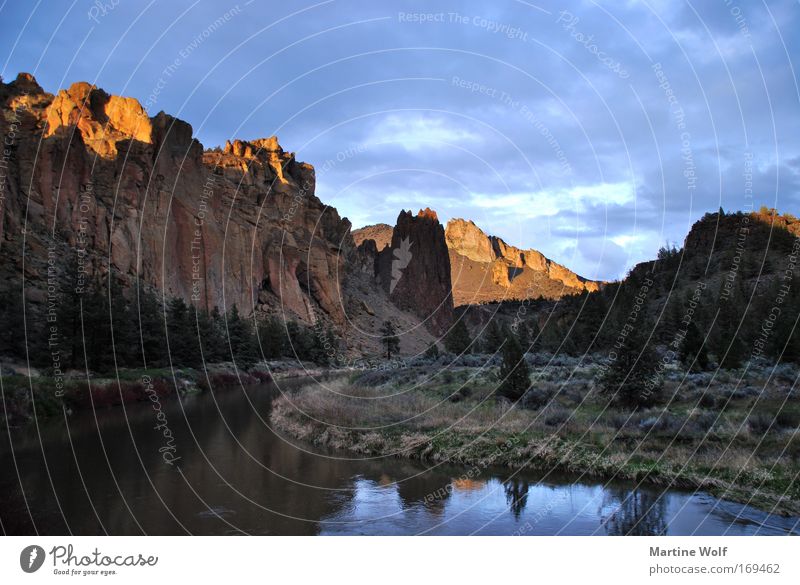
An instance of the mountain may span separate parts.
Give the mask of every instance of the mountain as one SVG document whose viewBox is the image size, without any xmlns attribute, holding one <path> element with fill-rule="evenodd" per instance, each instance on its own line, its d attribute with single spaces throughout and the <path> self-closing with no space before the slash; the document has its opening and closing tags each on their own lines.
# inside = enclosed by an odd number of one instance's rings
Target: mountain
<svg viewBox="0 0 800 585">
<path fill-rule="evenodd" d="M 411 297 L 398 305 L 374 281 L 374 266 L 363 267 L 350 232 L 350 222 L 315 196 L 315 169 L 282 148 L 276 137 L 230 141 L 222 148 L 206 149 L 194 138 L 191 125 L 162 112 L 150 117 L 136 99 L 111 95 L 89 83 L 78 82 L 54 95 L 44 91 L 32 76 L 22 73 L 11 83 L 0 83 L 0 130 L 7 140 L 2 163 L 2 205 L 0 227 L 0 294 L 25 296 L 27 313 L 44 326 L 46 311 L 55 309 L 76 273 L 81 282 L 118 282 L 130 299 L 138 286 L 163 292 L 167 298 L 181 298 L 200 309 L 228 311 L 235 305 L 244 315 L 279 315 L 306 325 L 321 324 L 335 329 L 348 354 L 376 352 L 380 346 L 379 327 L 387 319 L 415 333 L 404 338 L 404 352 L 424 349 L 433 341 L 427 330 L 418 328 L 420 310 Z"/>
<path fill-rule="evenodd" d="M 598 290 L 602 283 L 583 278 L 561 265 L 547 258 L 536 250 L 523 250 L 510 245 L 498 237 L 487 235 L 472 221 L 460 219 L 450 219 L 445 230 L 445 239 L 450 260 L 451 283 L 453 300 L 455 307 L 507 300 L 518 300 L 534 298 L 557 299 L 569 295 Z M 391 244 L 392 227 L 386 224 L 376 224 L 352 231 L 354 240 L 358 245 L 368 239 L 374 240 L 379 250 Z"/>
</svg>

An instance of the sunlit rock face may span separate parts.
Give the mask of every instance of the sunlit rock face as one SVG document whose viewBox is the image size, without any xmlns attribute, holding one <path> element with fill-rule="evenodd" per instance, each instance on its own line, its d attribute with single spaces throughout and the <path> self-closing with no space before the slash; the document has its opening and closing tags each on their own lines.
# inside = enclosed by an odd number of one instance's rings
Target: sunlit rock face
<svg viewBox="0 0 800 585">
<path fill-rule="evenodd" d="M 40 301 L 46 284 L 48 252 L 56 256 L 61 272 L 80 255 L 87 274 L 95 278 L 112 269 L 131 285 L 136 279 L 205 308 L 229 309 L 236 303 L 242 312 L 283 310 L 307 323 L 314 323 L 320 316 L 337 323 L 344 320 L 339 284 L 344 272 L 342 248 L 353 248 L 349 222 L 316 198 L 314 169 L 283 150 L 275 137 L 247 142 L 237 140 L 220 149 L 206 151 L 192 136 L 192 126 L 162 112 L 150 118 L 136 99 L 110 95 L 88 83 L 76 83 L 54 96 L 43 91 L 30 74 L 21 74 L 14 82 L 0 85 L 0 132 L 12 138 L 8 157 L 4 157 L 4 182 L 0 252 L 3 277 L 19 280 L 24 265 L 29 301 Z"/>
<path fill-rule="evenodd" d="M 601 283 L 584 279 L 563 266 L 550 260 L 536 250 L 523 250 L 510 245 L 498 237 L 487 235 L 471 221 L 460 219 L 453 219 L 448 222 L 445 232 L 451 263 L 453 297 L 456 306 L 504 300 L 517 300 L 531 298 L 559 298 L 565 295 L 597 290 Z"/>
</svg>

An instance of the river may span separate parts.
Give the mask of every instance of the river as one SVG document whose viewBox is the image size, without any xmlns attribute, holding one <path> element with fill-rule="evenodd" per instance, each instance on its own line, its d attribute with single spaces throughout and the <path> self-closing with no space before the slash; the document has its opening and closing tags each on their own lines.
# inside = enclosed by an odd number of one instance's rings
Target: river
<svg viewBox="0 0 800 585">
<path fill-rule="evenodd" d="M 276 434 L 269 427 L 270 400 L 280 391 L 289 391 L 308 380 L 294 380 L 268 384 L 161 401 L 161 422 L 150 403 L 86 412 L 9 432 L 0 439 L 0 519 L 7 534 L 238 534 L 293 535 L 337 534 L 534 535 L 680 534 L 717 535 L 787 534 L 800 532 L 800 519 L 781 517 L 699 493 L 638 487 L 630 483 L 497 469 L 475 474 L 462 467 L 427 464 L 399 459 L 356 458 L 348 454 L 318 451 Z M 173 465 L 165 463 L 164 452 L 175 458 Z"/>
</svg>

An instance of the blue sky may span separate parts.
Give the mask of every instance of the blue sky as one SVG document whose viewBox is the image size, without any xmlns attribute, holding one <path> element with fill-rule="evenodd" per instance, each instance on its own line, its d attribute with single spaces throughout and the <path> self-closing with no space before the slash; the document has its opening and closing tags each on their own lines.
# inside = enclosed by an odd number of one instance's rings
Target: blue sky
<svg viewBox="0 0 800 585">
<path fill-rule="evenodd" d="M 708 211 L 773 207 L 800 214 L 800 96 L 798 76 L 800 4 L 792 1 L 756 2 L 537 2 L 502 0 L 495 2 L 363 2 L 332 0 L 321 3 L 109 0 L 62 2 L 0 2 L 0 59 L 5 80 L 26 70 L 51 93 L 78 80 L 90 81 L 112 93 L 137 97 L 154 116 L 161 109 L 192 123 L 196 137 L 208 148 L 231 138 L 251 139 L 277 134 L 283 147 L 318 168 L 318 196 L 358 226 L 379 222 L 393 223 L 402 208 L 432 207 L 443 221 L 462 216 L 517 246 L 534 248 L 590 278 L 615 279 L 638 261 L 651 258 L 665 241 L 681 242 L 692 223 Z"/>
</svg>

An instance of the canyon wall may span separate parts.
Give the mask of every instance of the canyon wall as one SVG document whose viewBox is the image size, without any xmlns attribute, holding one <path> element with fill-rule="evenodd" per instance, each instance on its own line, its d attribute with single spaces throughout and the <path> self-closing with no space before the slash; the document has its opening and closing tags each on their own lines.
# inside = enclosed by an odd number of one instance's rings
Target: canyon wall
<svg viewBox="0 0 800 585">
<path fill-rule="evenodd" d="M 35 305 L 44 302 L 49 268 L 52 275 L 68 273 L 77 263 L 87 278 L 103 277 L 110 268 L 127 284 L 139 281 L 205 308 L 230 309 L 235 303 L 243 313 L 284 311 L 310 324 L 322 316 L 336 324 L 345 321 L 339 292 L 344 260 L 341 249 L 353 247 L 349 222 L 315 196 L 315 170 L 282 149 L 275 137 L 249 142 L 237 140 L 220 149 L 206 151 L 192 136 L 192 126 L 162 112 L 150 118 L 136 99 L 113 96 L 87 83 L 76 83 L 54 96 L 43 91 L 30 74 L 21 74 L 14 82 L 0 85 L 0 129 L 8 142 L 3 160 L 3 202 L 0 232 L 0 270 L 7 283 L 25 277 L 26 300 Z"/>
</svg>

